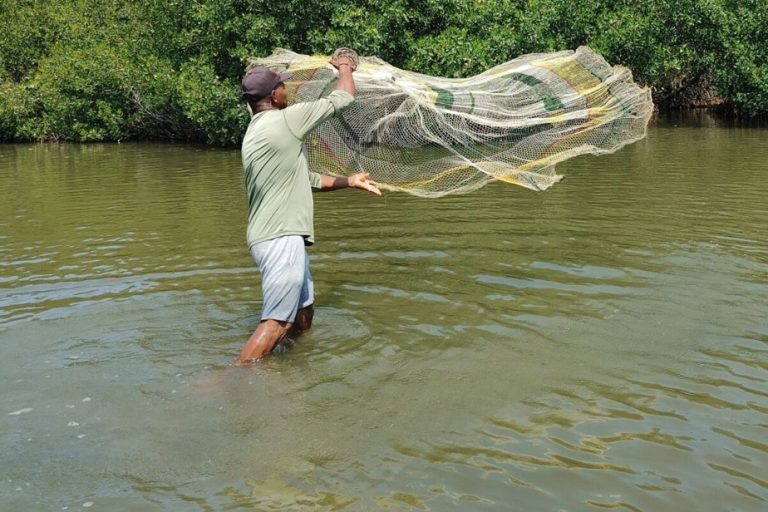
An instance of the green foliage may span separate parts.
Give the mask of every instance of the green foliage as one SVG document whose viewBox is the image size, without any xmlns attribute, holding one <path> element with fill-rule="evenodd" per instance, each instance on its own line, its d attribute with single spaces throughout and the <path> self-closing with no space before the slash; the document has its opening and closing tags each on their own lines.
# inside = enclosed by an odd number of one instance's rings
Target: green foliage
<svg viewBox="0 0 768 512">
<path fill-rule="evenodd" d="M 61 16 L 57 16 L 56 9 L 45 8 L 48 3 L 43 0 L 3 0 L 0 4 L 0 68 L 0 76 L 16 81 L 24 79 L 35 69 L 39 62 L 48 52 L 51 45 L 57 38 L 62 29 L 62 23 Z M 40 20 L 47 20 L 43 24 Z"/>
<path fill-rule="evenodd" d="M 748 116 L 768 112 L 768 52 L 765 47 L 768 36 L 768 0 L 746 0 L 734 2 L 735 7 L 725 14 L 724 29 L 718 42 L 723 48 L 722 60 L 716 70 L 717 80 L 721 94 L 730 100 L 739 112 Z M 724 37 L 727 33 L 731 37 Z"/>
<path fill-rule="evenodd" d="M 476 0 L 134 0 L 2 0 L 0 12 L 0 140 L 119 140 L 144 138 L 199 141 L 219 145 L 238 144 L 248 119 L 238 101 L 238 85 L 247 56 L 265 56 L 279 46 L 303 53 L 329 54 L 338 46 L 352 46 L 364 55 L 377 55 L 396 66 L 428 74 L 452 77 L 470 76 L 525 53 L 557 51 L 588 44 L 604 55 L 609 62 L 630 67 L 639 82 L 652 86 L 655 99 L 661 108 L 722 101 L 746 117 L 768 111 L 768 0 Z"/>
<path fill-rule="evenodd" d="M 25 86 L 21 84 L 6 80 L 0 82 L 0 141 L 6 142 L 15 140 L 18 130 L 18 126 L 20 121 L 30 118 L 32 114 L 31 95 L 25 90 Z"/>
<path fill-rule="evenodd" d="M 104 45 L 84 50 L 75 50 L 59 45 L 53 49 L 51 55 L 41 60 L 34 78 L 29 82 L 30 90 L 34 95 L 37 115 L 26 120 L 20 127 L 20 136 L 39 139 L 90 141 L 101 140 L 120 140 L 126 136 L 122 125 L 125 114 L 122 98 L 126 84 L 127 73 L 122 63 L 123 59 L 113 50 Z"/>
<path fill-rule="evenodd" d="M 685 106 L 699 99 L 705 99 L 713 93 L 713 72 L 718 54 L 717 35 L 722 30 L 721 21 L 716 2 L 706 0 L 654 0 L 641 9 L 633 8 L 630 3 L 602 18 L 609 24 L 597 38 L 595 48 L 599 50 L 603 49 L 606 58 L 624 63 L 633 70 L 640 81 L 654 86 L 655 99 L 664 105 Z"/>
<path fill-rule="evenodd" d="M 90 47 L 79 49 L 58 45 L 52 49 L 51 54 L 40 62 L 34 78 L 24 84 L 33 107 L 27 111 L 31 114 L 17 126 L 16 137 L 23 139 L 45 139 L 83 141 L 122 140 L 144 136 L 148 133 L 163 134 L 171 138 L 178 138 L 173 131 L 175 118 L 174 99 L 176 87 L 176 74 L 167 63 L 153 56 L 130 57 L 125 51 L 105 44 L 96 44 Z"/>
<path fill-rule="evenodd" d="M 419 15 L 420 19 L 436 20 L 436 25 L 422 27 L 417 38 L 408 53 L 409 57 L 404 64 L 406 68 L 433 75 L 452 77 L 463 77 L 479 73 L 497 64 L 507 61 L 520 54 L 520 35 L 519 30 L 522 12 L 514 2 L 502 0 L 453 0 L 449 2 L 430 1 L 425 3 L 425 8 Z"/>
<path fill-rule="evenodd" d="M 242 105 L 238 100 L 239 94 L 239 84 L 222 80 L 215 75 L 213 65 L 201 60 L 191 61 L 183 65 L 178 77 L 179 82 L 178 87 L 180 105 L 186 117 L 194 123 L 195 130 L 208 144 L 225 145 L 238 144 L 247 124 L 247 114 L 244 113 Z"/>
</svg>

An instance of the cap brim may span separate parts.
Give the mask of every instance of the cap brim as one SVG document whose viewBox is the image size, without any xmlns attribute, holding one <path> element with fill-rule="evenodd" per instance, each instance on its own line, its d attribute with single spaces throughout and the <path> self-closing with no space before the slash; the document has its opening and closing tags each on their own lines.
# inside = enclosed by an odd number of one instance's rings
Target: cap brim
<svg viewBox="0 0 768 512">
<path fill-rule="evenodd" d="M 278 73 L 277 73 L 279 77 L 281 82 L 287 81 L 290 80 L 294 73 L 290 72 L 280 72 Z"/>
</svg>

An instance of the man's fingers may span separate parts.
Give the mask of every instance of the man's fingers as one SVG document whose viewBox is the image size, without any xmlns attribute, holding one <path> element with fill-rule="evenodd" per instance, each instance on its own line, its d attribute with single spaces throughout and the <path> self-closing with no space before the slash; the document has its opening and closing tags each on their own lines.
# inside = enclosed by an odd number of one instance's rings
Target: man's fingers
<svg viewBox="0 0 768 512">
<path fill-rule="evenodd" d="M 353 175 L 349 178 L 350 182 L 350 186 L 364 190 L 366 190 L 376 195 L 381 196 L 381 192 L 377 186 L 377 183 L 369 178 L 369 173 L 360 173 Z"/>
<path fill-rule="evenodd" d="M 368 185 L 367 190 L 368 190 L 374 194 L 380 196 L 382 195 L 380 190 L 378 188 L 374 182 L 368 182 Z"/>
</svg>

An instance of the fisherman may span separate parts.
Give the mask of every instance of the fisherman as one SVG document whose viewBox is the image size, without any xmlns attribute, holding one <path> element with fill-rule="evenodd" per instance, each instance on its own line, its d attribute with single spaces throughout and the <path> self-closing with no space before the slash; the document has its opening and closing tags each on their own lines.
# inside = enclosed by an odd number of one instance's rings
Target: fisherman
<svg viewBox="0 0 768 512">
<path fill-rule="evenodd" d="M 248 202 L 247 244 L 262 276 L 263 309 L 259 325 L 242 349 L 239 358 L 240 363 L 252 362 L 268 354 L 286 335 L 303 332 L 312 327 L 314 292 L 306 247 L 314 243 L 312 190 L 324 191 L 351 188 L 365 190 L 380 196 L 380 190 L 366 172 L 344 177 L 322 175 L 309 170 L 304 141 L 317 126 L 346 109 L 353 102 L 356 91 L 353 75 L 358 61 L 357 53 L 341 47 L 329 61 L 338 71 L 337 87 L 326 98 L 289 105 L 284 81 L 290 78 L 290 73 L 278 73 L 264 67 L 256 67 L 248 71 L 242 81 L 242 94 L 251 117 L 242 145 L 242 158 Z"/>
</svg>

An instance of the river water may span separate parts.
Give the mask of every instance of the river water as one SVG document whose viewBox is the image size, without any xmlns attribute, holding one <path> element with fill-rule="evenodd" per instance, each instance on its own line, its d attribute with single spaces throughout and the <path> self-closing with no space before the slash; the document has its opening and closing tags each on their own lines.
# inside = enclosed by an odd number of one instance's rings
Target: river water
<svg viewBox="0 0 768 512">
<path fill-rule="evenodd" d="M 767 510 L 768 486 L 768 129 L 719 125 L 705 117 L 686 121 L 654 120 L 646 139 L 605 157 L 580 157 L 557 167 L 568 179 L 543 193 L 497 183 L 467 195 L 425 200 L 393 192 L 379 198 L 352 190 L 316 195 L 316 245 L 310 249 L 317 304 L 314 329 L 250 369 L 229 366 L 260 317 L 260 280 L 244 244 L 245 199 L 238 151 L 155 144 L 0 145 L 0 450 L 0 509 L 5 511 L 92 510 L 121 511 L 304 510 L 560 511 L 613 509 L 639 511 Z"/>
</svg>

